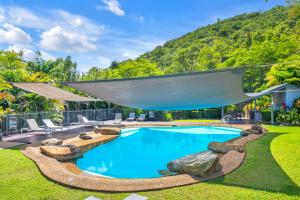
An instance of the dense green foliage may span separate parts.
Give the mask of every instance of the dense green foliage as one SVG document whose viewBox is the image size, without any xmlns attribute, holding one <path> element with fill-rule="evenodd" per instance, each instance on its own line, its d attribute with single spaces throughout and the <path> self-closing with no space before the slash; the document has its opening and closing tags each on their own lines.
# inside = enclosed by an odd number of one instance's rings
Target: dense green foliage
<svg viewBox="0 0 300 200">
<path fill-rule="evenodd" d="M 258 91 L 280 83 L 289 83 L 300 85 L 300 2 L 294 0 L 287 6 L 274 8 L 266 12 L 258 12 L 240 15 L 224 20 L 219 20 L 215 23 L 198 29 L 179 38 L 167 42 L 162 46 L 158 46 L 152 51 L 146 53 L 134 60 L 128 60 L 120 62 L 113 62 L 109 68 L 105 69 L 94 67 L 84 74 L 80 75 L 77 70 L 77 64 L 72 61 L 70 56 L 53 60 L 44 60 L 38 51 L 35 61 L 26 62 L 22 57 L 22 53 L 0 51 L 0 113 L 39 111 L 48 111 L 57 106 L 62 109 L 61 103 L 31 95 L 26 95 L 20 90 L 13 88 L 8 82 L 50 82 L 62 88 L 60 83 L 64 81 L 108 79 L 117 79 L 150 76 L 156 76 L 173 73 L 210 70 L 246 66 L 243 78 L 243 87 L 246 92 Z M 257 109 L 261 110 L 270 107 L 269 97 L 264 97 L 257 101 Z M 78 108 L 77 104 L 70 103 L 66 108 L 73 109 Z M 183 118 L 194 114 L 187 112 Z M 67 87 L 63 88 L 75 92 L 79 92 Z M 108 106 L 103 102 L 99 107 Z M 231 106 L 225 109 L 230 110 Z"/>
<path fill-rule="evenodd" d="M 174 200 L 229 199 L 282 199 L 300 199 L 300 176 L 299 171 L 300 159 L 299 148 L 300 140 L 299 127 L 282 127 L 268 126 L 270 133 L 260 139 L 247 144 L 246 148 L 247 154 L 245 161 L 242 166 L 233 172 L 225 176 L 218 179 L 189 186 L 179 187 L 157 191 L 142 192 L 138 193 L 151 199 Z M 19 199 L 63 199 L 82 200 L 89 196 L 93 196 L 107 200 L 112 200 L 125 199 L 130 193 L 108 193 L 84 191 L 65 187 L 57 184 L 43 177 L 37 167 L 31 160 L 27 158 L 17 149 L 0 150 L 0 177 L 0 192 L 2 200 Z"/>
<path fill-rule="evenodd" d="M 40 52 L 37 52 L 36 60 L 29 62 L 25 62 L 22 57 L 22 53 L 19 53 L 7 51 L 0 51 L 0 114 L 16 112 L 45 111 L 58 112 L 64 108 L 63 104 L 55 100 L 48 99 L 34 94 L 29 94 L 11 86 L 9 82 L 50 82 L 54 84 L 58 84 L 62 81 L 72 81 L 78 79 L 77 64 L 72 62 L 71 57 L 63 58 L 58 58 L 55 60 L 51 60 L 47 61 L 41 58 Z"/>
<path fill-rule="evenodd" d="M 179 38 L 167 42 L 162 46 L 158 46 L 152 51 L 146 53 L 135 60 L 130 60 L 119 63 L 114 62 L 109 69 L 99 69 L 95 68 L 91 69 L 83 79 L 88 80 L 95 79 L 122 78 L 157 75 L 182 72 L 201 71 L 234 67 L 247 66 L 244 76 L 244 90 L 248 92 L 262 89 L 268 86 L 278 84 L 284 82 L 299 84 L 300 75 L 299 71 L 300 67 L 300 53 L 299 30 L 300 23 L 299 4 L 295 3 L 287 7 L 277 7 L 265 12 L 258 12 L 239 15 L 229 19 L 220 20 L 216 23 L 200 28 Z M 282 63 L 271 66 L 275 63 Z M 136 66 L 131 69 L 130 66 Z"/>
<path fill-rule="evenodd" d="M 107 79 L 117 79 L 128 78 L 137 77 L 154 76 L 163 75 L 163 72 L 159 69 L 155 63 L 151 63 L 151 62 L 145 59 L 139 59 L 135 60 L 130 60 L 116 64 L 114 61 L 109 69 L 98 69 L 95 67 L 91 68 L 88 73 L 82 76 L 83 81 L 84 80 L 88 80 Z"/>
<path fill-rule="evenodd" d="M 179 38 L 167 42 L 162 46 L 158 46 L 152 51 L 145 53 L 135 60 L 124 61 L 119 63 L 113 62 L 110 68 L 104 69 L 93 68 L 81 79 L 85 80 L 127 78 L 185 72 L 213 70 L 219 69 L 241 67 L 245 68 L 243 76 L 243 88 L 245 92 L 250 92 L 259 91 L 278 84 L 287 83 L 295 84 L 300 86 L 300 5 L 299 1 L 290 1 L 289 6 L 283 7 L 276 7 L 266 12 L 258 12 L 240 15 L 224 20 L 218 20 L 218 22 L 198 29 Z M 270 97 L 266 96 L 257 100 L 256 110 L 265 110 L 270 108 Z M 168 113 L 164 118 L 172 119 L 177 117 L 173 114 Z M 194 114 L 190 112 L 186 112 L 183 119 Z M 254 108 L 254 104 L 245 106 L 244 111 L 248 108 Z M 233 109 L 236 113 L 239 110 Z M 230 109 L 226 107 L 226 111 Z"/>
</svg>

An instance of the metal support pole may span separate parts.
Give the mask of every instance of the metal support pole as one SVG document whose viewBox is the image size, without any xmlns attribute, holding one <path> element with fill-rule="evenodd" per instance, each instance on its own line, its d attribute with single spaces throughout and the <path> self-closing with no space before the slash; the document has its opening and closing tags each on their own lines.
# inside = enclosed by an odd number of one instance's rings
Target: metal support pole
<svg viewBox="0 0 300 200">
<path fill-rule="evenodd" d="M 274 102 L 273 93 L 271 96 L 271 124 L 274 125 Z"/>
<path fill-rule="evenodd" d="M 256 122 L 256 110 L 257 112 L 256 107 L 256 99 L 254 99 L 254 122 Z"/>
<path fill-rule="evenodd" d="M 222 109 L 221 116 L 223 120 L 224 117 L 224 107 L 222 105 Z"/>
</svg>

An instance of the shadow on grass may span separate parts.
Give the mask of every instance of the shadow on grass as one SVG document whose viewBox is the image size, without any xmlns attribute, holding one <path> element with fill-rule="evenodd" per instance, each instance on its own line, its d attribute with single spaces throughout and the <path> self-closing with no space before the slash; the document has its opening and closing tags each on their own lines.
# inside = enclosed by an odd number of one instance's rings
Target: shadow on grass
<svg viewBox="0 0 300 200">
<path fill-rule="evenodd" d="M 240 168 L 229 174 L 223 177 L 207 182 L 213 184 L 220 184 L 224 185 L 241 187 L 250 189 L 261 190 L 270 192 L 283 193 L 289 195 L 300 195 L 300 188 L 289 177 L 282 169 L 273 157 L 271 152 L 270 145 L 273 139 L 283 134 L 279 133 L 270 133 L 260 139 L 247 144 L 246 149 L 246 157 L 244 162 Z"/>
</svg>

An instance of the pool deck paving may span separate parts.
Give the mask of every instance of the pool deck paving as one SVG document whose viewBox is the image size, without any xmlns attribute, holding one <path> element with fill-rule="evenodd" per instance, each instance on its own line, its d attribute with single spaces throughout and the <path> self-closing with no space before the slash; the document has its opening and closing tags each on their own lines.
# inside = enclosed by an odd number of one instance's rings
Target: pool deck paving
<svg viewBox="0 0 300 200">
<path fill-rule="evenodd" d="M 41 153 L 39 147 L 31 146 L 29 145 L 22 150 L 23 153 L 37 164 L 42 174 L 52 180 L 60 184 L 70 187 L 96 191 L 125 192 L 155 190 L 193 184 L 223 176 L 235 170 L 242 164 L 247 152 L 240 153 L 236 151 L 231 151 L 226 154 L 218 154 L 222 168 L 223 169 L 204 178 L 192 176 L 187 174 L 180 174 L 172 176 L 166 176 L 158 178 L 140 179 L 129 179 L 107 178 L 86 173 L 77 168 L 75 164 L 71 162 L 60 162 Z M 81 140 L 77 137 L 65 140 L 64 144 L 74 144 L 85 151 L 95 146 L 112 140 L 116 138 L 116 135 L 102 135 L 96 134 L 96 137 L 91 140 Z M 244 146 L 246 143 L 257 139 L 264 135 L 250 135 L 245 137 L 240 137 L 230 142 Z M 228 125 L 231 127 L 245 129 L 250 127 L 252 125 Z M 218 126 L 229 126 L 224 124 L 218 124 Z M 147 125 L 153 126 L 155 125 L 147 123 Z M 199 125 L 199 123 L 193 123 L 193 125 Z M 127 126 L 128 127 L 135 127 L 135 125 Z M 208 124 L 214 126 L 211 122 Z M 155 126 L 159 126 L 157 122 Z M 162 126 L 169 126 L 165 124 Z M 184 126 L 188 124 L 185 123 Z"/>
<path fill-rule="evenodd" d="M 22 145 L 25 143 L 15 142 L 10 142 L 4 141 L 0 141 L 0 149 L 6 149 L 11 148 Z"/>
<path fill-rule="evenodd" d="M 92 148 L 101 144 L 103 144 L 115 139 L 119 136 L 117 135 L 102 135 L 91 132 L 86 133 L 86 134 L 92 137 L 93 137 L 93 139 L 87 140 L 81 140 L 79 137 L 79 136 L 73 138 L 67 139 L 63 141 L 63 144 L 72 144 L 78 147 L 84 152 Z"/>
</svg>

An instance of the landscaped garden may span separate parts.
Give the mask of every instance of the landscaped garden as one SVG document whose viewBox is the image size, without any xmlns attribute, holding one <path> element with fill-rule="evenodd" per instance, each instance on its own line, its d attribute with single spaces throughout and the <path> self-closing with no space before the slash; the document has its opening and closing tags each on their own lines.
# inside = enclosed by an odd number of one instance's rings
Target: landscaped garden
<svg viewBox="0 0 300 200">
<path fill-rule="evenodd" d="M 177 1 L 171 5 L 166 1 L 136 1 L 114 0 L 88 1 L 23 1 L 1 1 L 0 10 L 0 200 L 44 199 L 81 200 L 93 196 L 103 200 L 122 200 L 135 192 L 147 198 L 156 200 L 265 199 L 300 199 L 300 0 L 280 0 L 236 1 L 230 4 L 226 0 L 204 1 Z M 180 163 L 192 173 L 178 169 Z M 265 129 L 255 123 L 276 125 L 262 125 L 269 130 L 265 135 Z M 22 152 L 24 143 L 30 146 Z"/>
<path fill-rule="evenodd" d="M 242 166 L 230 174 L 220 178 L 210 181 L 192 185 L 156 191 L 140 192 L 140 194 L 151 199 L 244 199 L 248 198 L 255 199 L 300 199 L 300 175 L 299 171 L 300 159 L 299 149 L 300 141 L 300 127 L 289 127 L 265 126 L 270 132 L 265 136 L 255 141 L 248 143 L 246 149 L 246 159 Z M 123 199 L 128 196 L 128 193 L 106 193 L 86 191 L 64 187 L 48 180 L 40 173 L 36 165 L 19 151 L 19 147 L 12 149 L 4 149 L 0 150 L 0 189 L 1 199 L 83 199 L 91 195 L 103 199 Z"/>
</svg>

